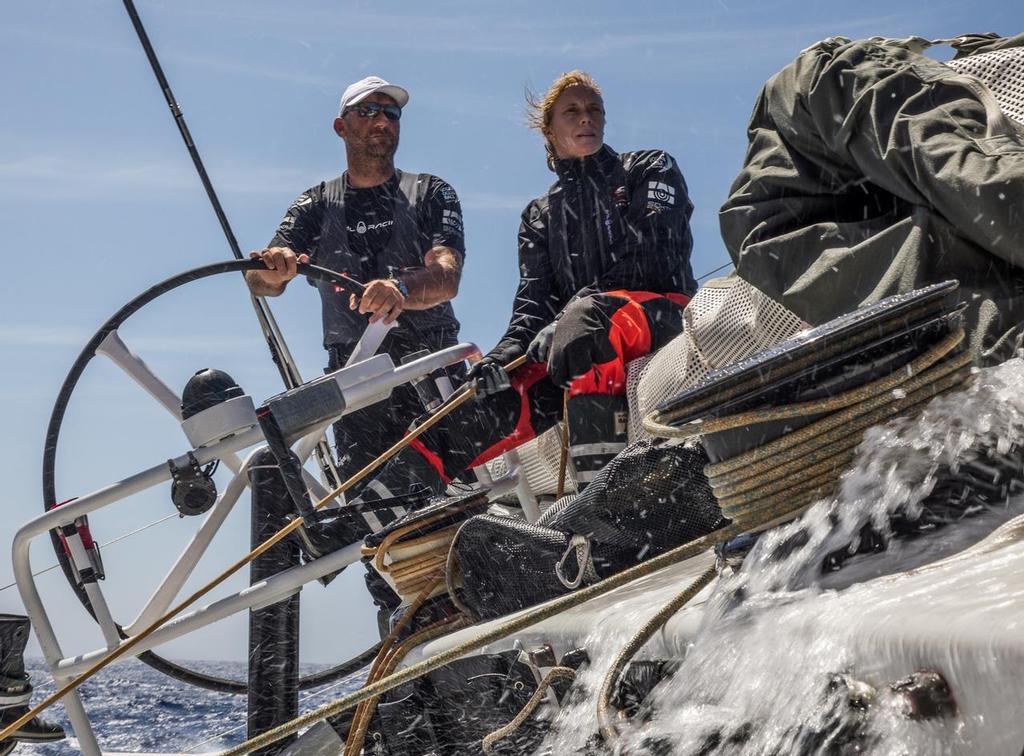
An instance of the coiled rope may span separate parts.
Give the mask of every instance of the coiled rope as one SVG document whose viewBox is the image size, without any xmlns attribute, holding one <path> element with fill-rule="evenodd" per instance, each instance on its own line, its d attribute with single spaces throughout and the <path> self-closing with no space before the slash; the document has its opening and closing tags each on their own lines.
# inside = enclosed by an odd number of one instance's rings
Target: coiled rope
<svg viewBox="0 0 1024 756">
<path fill-rule="evenodd" d="M 665 425 L 664 420 L 692 414 L 692 408 L 681 407 L 659 418 L 657 411 L 644 418 L 644 427 L 653 434 L 671 438 L 686 438 L 787 419 L 826 416 L 752 450 L 708 466 L 704 469 L 725 517 L 737 522 L 761 522 L 750 532 L 775 526 L 796 517 L 814 501 L 832 494 L 868 428 L 896 416 L 918 414 L 933 397 L 962 386 L 970 377 L 970 355 L 965 353 L 946 359 L 964 340 L 964 332 L 960 328 L 894 373 L 837 395 L 823 399 L 747 411 L 702 422 L 694 422 L 679 428 Z M 618 739 L 617 712 L 609 703 L 620 674 L 646 641 L 715 577 L 716 569 L 711 568 L 662 608 L 621 650 L 604 679 L 596 707 L 600 733 L 610 745 Z"/>
<path fill-rule="evenodd" d="M 644 427 L 650 432 L 663 437 L 686 438 L 788 419 L 820 417 L 813 422 L 754 449 L 706 467 L 705 472 L 725 516 L 731 520 L 744 519 L 757 511 L 785 502 L 808 505 L 818 498 L 831 494 L 838 479 L 853 458 L 855 450 L 868 428 L 898 415 L 915 415 L 935 396 L 963 385 L 970 376 L 970 356 L 967 352 L 948 357 L 964 340 L 964 330 L 958 329 L 892 374 L 831 397 L 778 407 L 760 408 L 702 422 L 693 422 L 678 428 L 666 425 L 654 412 L 644 419 Z M 689 411 L 684 407 L 667 414 L 669 418 L 682 416 Z"/>
<path fill-rule="evenodd" d="M 403 601 L 411 601 L 429 584 L 435 592 L 443 591 L 444 586 L 439 579 L 444 578 L 451 544 L 462 522 L 458 522 L 438 530 L 410 538 L 406 537 L 480 504 L 487 492 L 483 491 L 478 496 L 471 496 L 426 518 L 416 520 L 391 532 L 376 546 L 363 546 L 361 552 L 365 557 L 373 557 L 373 566 L 378 572 L 394 581 L 396 591 Z"/>
</svg>

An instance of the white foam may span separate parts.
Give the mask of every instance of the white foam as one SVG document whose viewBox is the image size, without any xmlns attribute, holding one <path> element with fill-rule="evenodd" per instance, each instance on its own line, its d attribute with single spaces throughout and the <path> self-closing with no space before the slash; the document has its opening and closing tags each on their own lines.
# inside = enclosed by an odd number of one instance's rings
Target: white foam
<svg viewBox="0 0 1024 756">
<path fill-rule="evenodd" d="M 763 536 L 738 574 L 720 582 L 707 605 L 679 613 L 649 645 L 654 654 L 673 648 L 686 657 L 680 670 L 649 695 L 649 720 L 629 726 L 622 740 L 629 753 L 649 753 L 651 738 L 667 749 L 656 753 L 694 754 L 712 738 L 739 737 L 744 743 L 718 752 L 781 754 L 825 752 L 828 743 L 808 740 L 813 731 L 834 733 L 861 720 L 847 707 L 842 690 L 828 691 L 830 677 L 844 672 L 877 688 L 880 697 L 862 722 L 870 753 L 919 754 L 1018 754 L 1024 739 L 1024 724 L 1016 712 L 1024 696 L 1024 644 L 1019 641 L 1024 612 L 1024 544 L 1008 537 L 989 550 L 975 549 L 950 558 L 1024 510 L 1024 497 L 1016 496 L 982 514 L 922 538 L 892 542 L 884 554 L 852 558 L 837 574 L 821 575 L 823 557 L 853 540 L 867 522 L 885 531 L 891 514 L 898 510 L 914 512 L 936 483 L 936 475 L 975 459 L 978 447 L 1019 455 L 1024 441 L 1024 362 L 1016 360 L 978 374 L 970 390 L 935 400 L 922 416 L 870 431 L 835 500 L 817 503 L 801 521 Z M 588 698 L 562 711 L 540 753 L 581 753 L 595 728 L 594 694 L 611 659 L 625 638 L 658 608 L 641 594 L 618 606 L 614 622 L 598 624 L 587 643 L 594 667 L 580 676 Z M 888 684 L 919 669 L 937 670 L 948 680 L 960 710 L 955 718 L 915 722 L 903 715 L 900 701 L 888 691 Z M 694 615 L 702 615 L 695 635 Z"/>
</svg>

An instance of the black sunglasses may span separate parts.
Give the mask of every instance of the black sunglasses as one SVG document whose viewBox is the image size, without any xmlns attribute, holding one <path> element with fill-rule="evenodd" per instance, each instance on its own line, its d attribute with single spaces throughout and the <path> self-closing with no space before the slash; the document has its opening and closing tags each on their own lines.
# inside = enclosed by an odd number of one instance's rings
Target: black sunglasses
<svg viewBox="0 0 1024 756">
<path fill-rule="evenodd" d="M 347 109 L 345 113 L 355 111 L 360 117 L 370 119 L 375 117 L 382 112 L 389 121 L 395 122 L 399 121 L 403 110 L 398 105 L 392 104 L 383 104 L 375 102 L 358 104 Z"/>
</svg>

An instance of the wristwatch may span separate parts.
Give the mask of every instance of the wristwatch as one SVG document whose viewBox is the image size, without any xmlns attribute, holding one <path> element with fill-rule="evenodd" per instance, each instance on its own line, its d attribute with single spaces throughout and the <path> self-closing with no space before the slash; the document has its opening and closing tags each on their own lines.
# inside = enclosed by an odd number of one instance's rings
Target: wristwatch
<svg viewBox="0 0 1024 756">
<path fill-rule="evenodd" d="M 392 275 L 389 280 L 393 282 L 404 298 L 409 298 L 410 294 L 409 289 L 406 283 L 395 275 Z"/>
</svg>

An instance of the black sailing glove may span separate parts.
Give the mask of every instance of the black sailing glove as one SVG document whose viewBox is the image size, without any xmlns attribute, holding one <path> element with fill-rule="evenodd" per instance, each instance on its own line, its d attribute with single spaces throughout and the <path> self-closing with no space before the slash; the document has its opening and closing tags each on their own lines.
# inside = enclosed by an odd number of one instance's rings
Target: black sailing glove
<svg viewBox="0 0 1024 756">
<path fill-rule="evenodd" d="M 511 385 L 509 376 L 497 357 L 488 355 L 472 365 L 467 373 L 467 380 L 476 380 L 476 397 L 480 398 L 509 389 Z"/>
<path fill-rule="evenodd" d="M 585 374 L 595 366 L 613 360 L 617 355 L 609 340 L 612 323 L 605 310 L 609 309 L 609 303 L 598 297 L 589 297 L 575 303 L 567 309 L 559 321 L 552 340 L 548 357 L 548 374 L 551 381 L 563 388 L 568 388 L 572 380 Z M 613 305 L 622 306 L 621 299 Z"/>
<path fill-rule="evenodd" d="M 551 346 L 556 328 L 557 322 L 552 322 L 540 330 L 530 343 L 527 349 L 527 354 L 530 360 L 534 362 L 541 363 L 547 362 L 549 358 Z"/>
</svg>

